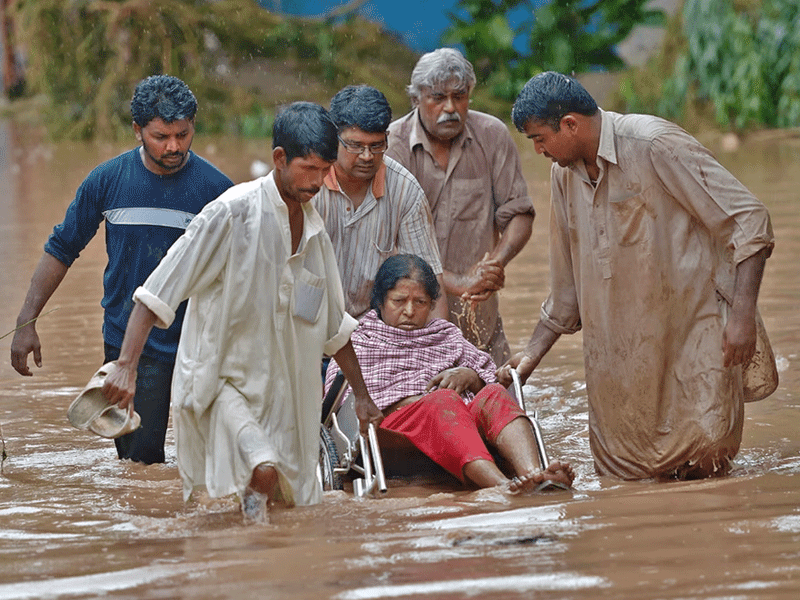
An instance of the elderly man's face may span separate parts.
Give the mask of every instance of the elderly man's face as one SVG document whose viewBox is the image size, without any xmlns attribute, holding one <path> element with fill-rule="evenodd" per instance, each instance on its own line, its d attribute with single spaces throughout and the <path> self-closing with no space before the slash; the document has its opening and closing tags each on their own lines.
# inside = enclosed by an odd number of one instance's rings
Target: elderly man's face
<svg viewBox="0 0 800 600">
<path fill-rule="evenodd" d="M 469 93 L 467 88 L 454 82 L 450 82 L 442 88 L 424 88 L 418 101 L 419 114 L 423 127 L 429 135 L 440 140 L 451 140 L 459 135 L 464 129 L 469 105 Z"/>
</svg>

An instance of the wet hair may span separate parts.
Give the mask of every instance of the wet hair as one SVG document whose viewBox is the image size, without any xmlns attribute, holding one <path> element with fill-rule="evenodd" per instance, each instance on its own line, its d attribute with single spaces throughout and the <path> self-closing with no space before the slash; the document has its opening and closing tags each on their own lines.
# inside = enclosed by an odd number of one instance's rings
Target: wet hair
<svg viewBox="0 0 800 600">
<path fill-rule="evenodd" d="M 420 99 L 423 88 L 427 88 L 431 90 L 442 89 L 449 83 L 455 82 L 458 87 L 466 89 L 468 93 L 472 92 L 476 82 L 476 78 L 472 64 L 457 50 L 452 48 L 440 48 L 422 56 L 416 64 L 412 72 L 410 83 L 406 89 L 409 96 L 415 101 Z"/>
<path fill-rule="evenodd" d="M 370 307 L 375 309 L 381 319 L 381 309 L 386 299 L 387 294 L 395 287 L 399 280 L 406 278 L 417 281 L 422 284 L 426 292 L 432 301 L 438 300 L 440 293 L 440 286 L 430 265 L 421 257 L 411 254 L 399 254 L 388 257 L 380 267 L 375 277 L 372 293 Z"/>
<path fill-rule="evenodd" d="M 331 162 L 336 160 L 338 152 L 337 129 L 327 110 L 320 105 L 309 102 L 294 102 L 286 107 L 277 114 L 273 124 L 272 134 L 273 138 L 272 145 L 273 149 L 280 147 L 286 152 L 287 164 L 296 158 L 302 158 L 314 154 L 326 161 Z"/>
<path fill-rule="evenodd" d="M 181 80 L 175 77 L 167 75 L 154 75 L 143 80 L 136 86 L 131 102 L 131 114 L 134 122 L 141 127 L 145 127 L 153 118 L 159 118 L 168 123 L 186 119 L 190 121 L 194 119 L 197 109 L 197 101 L 189 87 Z"/>
<path fill-rule="evenodd" d="M 536 75 L 527 82 L 518 96 L 513 106 L 511 115 L 513 123 L 519 131 L 524 131 L 524 127 L 532 120 L 545 123 L 555 131 L 559 131 L 561 119 L 568 113 L 575 113 L 587 116 L 591 116 L 597 113 L 598 109 L 597 103 L 583 86 L 573 77 L 550 71 Z"/>
<path fill-rule="evenodd" d="M 391 108 L 386 98 L 380 91 L 373 87 L 365 85 L 351 85 L 341 89 L 330 101 L 330 115 L 337 127 L 339 132 L 352 127 L 356 127 L 367 133 L 385 133 L 392 119 Z"/>
</svg>

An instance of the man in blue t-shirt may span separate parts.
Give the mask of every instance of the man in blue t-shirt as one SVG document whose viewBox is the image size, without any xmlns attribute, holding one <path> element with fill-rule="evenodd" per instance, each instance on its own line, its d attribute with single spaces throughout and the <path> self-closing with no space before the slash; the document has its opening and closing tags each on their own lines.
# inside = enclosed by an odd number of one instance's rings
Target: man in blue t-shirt
<svg viewBox="0 0 800 600">
<path fill-rule="evenodd" d="M 40 341 L 36 332 L 35 321 L 79 254 L 96 233 L 101 222 L 105 220 L 108 263 L 104 273 L 104 315 L 103 332 L 106 362 L 117 359 L 129 316 L 133 306 L 132 294 L 143 283 L 195 215 L 207 204 L 233 185 L 230 179 L 208 162 L 190 151 L 198 102 L 184 81 L 167 75 L 155 75 L 141 81 L 136 87 L 131 103 L 134 133 L 141 145 L 96 167 L 82 183 L 61 224 L 55 227 L 45 246 L 17 321 L 18 327 L 11 346 L 11 365 L 22 375 L 31 376 L 27 357 L 32 351 L 35 365 L 42 366 Z M 150 464 L 164 461 L 164 443 L 169 415 L 170 387 L 184 309 L 182 305 L 170 329 L 153 331 L 147 341 L 139 365 L 137 394 L 134 402 L 143 422 L 139 430 L 115 440 L 119 457 Z"/>
</svg>

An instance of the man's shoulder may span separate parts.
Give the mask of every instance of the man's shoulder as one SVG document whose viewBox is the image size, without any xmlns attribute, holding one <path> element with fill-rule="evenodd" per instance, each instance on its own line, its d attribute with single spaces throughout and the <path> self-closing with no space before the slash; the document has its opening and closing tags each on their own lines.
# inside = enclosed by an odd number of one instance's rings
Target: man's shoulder
<svg viewBox="0 0 800 600">
<path fill-rule="evenodd" d="M 388 156 L 384 156 L 384 163 L 386 166 L 386 191 L 387 195 L 399 195 L 406 199 L 414 201 L 424 198 L 424 191 L 415 176 L 404 166 L 396 160 Z"/>
<path fill-rule="evenodd" d="M 497 132 L 503 132 L 509 135 L 508 126 L 502 120 L 497 117 L 487 113 L 473 110 L 469 110 L 467 116 L 467 124 L 479 133 L 485 131 L 494 133 Z"/>
<path fill-rule="evenodd" d="M 232 180 L 210 161 L 195 153 L 192 153 L 192 159 L 189 165 L 194 170 L 203 178 L 214 183 L 227 187 L 230 187 L 234 185 Z"/>
<path fill-rule="evenodd" d="M 137 159 L 142 160 L 139 158 L 138 147 L 126 151 L 101 163 L 93 168 L 86 179 L 100 178 L 110 176 L 116 176 L 122 169 L 127 168 Z"/>
<path fill-rule="evenodd" d="M 413 125 L 413 120 L 412 118 L 416 111 L 412 111 L 390 123 L 388 130 L 390 137 L 390 145 L 394 138 L 402 140 L 409 140 Z"/>
<path fill-rule="evenodd" d="M 646 142 L 652 142 L 664 135 L 670 134 L 682 136 L 691 137 L 686 131 L 676 124 L 656 116 L 636 113 L 624 114 L 612 112 L 605 112 L 613 124 L 615 137 Z"/>
<path fill-rule="evenodd" d="M 248 181 L 234 185 L 223 192 L 218 197 L 207 204 L 203 210 L 207 214 L 213 214 L 228 213 L 232 215 L 239 215 L 245 217 L 262 206 L 260 200 L 264 191 L 266 177 L 262 177 L 254 180 Z"/>
<path fill-rule="evenodd" d="M 384 163 L 386 166 L 386 173 L 387 181 L 391 179 L 394 180 L 409 180 L 418 187 L 418 182 L 411 172 L 403 165 L 395 159 L 389 156 L 384 156 Z"/>
</svg>

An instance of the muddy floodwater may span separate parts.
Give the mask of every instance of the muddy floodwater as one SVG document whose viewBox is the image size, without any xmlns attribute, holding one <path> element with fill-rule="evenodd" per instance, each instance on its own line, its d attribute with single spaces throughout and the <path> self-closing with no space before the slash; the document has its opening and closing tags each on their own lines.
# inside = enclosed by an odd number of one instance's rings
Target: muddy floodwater
<svg viewBox="0 0 800 600">
<path fill-rule="evenodd" d="M 625 482 L 595 475 L 590 451 L 580 334 L 561 338 L 525 387 L 527 406 L 538 407 L 549 455 L 572 461 L 578 474 L 573 491 L 510 498 L 491 491 L 475 492 L 428 480 L 390 480 L 387 495 L 362 501 L 345 492 L 327 493 L 321 505 L 274 512 L 268 525 L 244 526 L 234 498 L 212 499 L 202 496 L 184 505 L 170 430 L 165 465 L 144 466 L 117 460 L 112 443 L 71 428 L 66 417 L 67 406 L 102 362 L 100 297 L 105 256 L 102 233 L 87 247 L 49 303 L 39 328 L 45 364 L 30 379 L 17 375 L 9 365 L 10 336 L 0 340 L 0 424 L 7 454 L 0 477 L 0 600 L 29 598 L 198 599 L 210 598 L 279 599 L 461 598 L 658 599 L 795 599 L 800 597 L 800 212 L 800 138 L 785 134 L 755 136 L 733 153 L 713 147 L 721 161 L 770 208 L 777 242 L 764 277 L 759 304 L 777 356 L 781 383 L 773 397 L 747 406 L 742 448 L 730 477 L 700 482 Z M 12 328 L 45 239 L 91 168 L 134 144 L 106 145 L 41 143 L 7 123 L 0 123 L 0 336 Z M 519 349 L 535 325 L 547 288 L 548 162 L 519 136 L 525 172 L 538 214 L 531 242 L 508 268 L 501 306 L 512 348 Z M 193 148 L 239 182 L 249 179 L 253 161 L 270 162 L 266 142 L 197 138 Z"/>
</svg>

